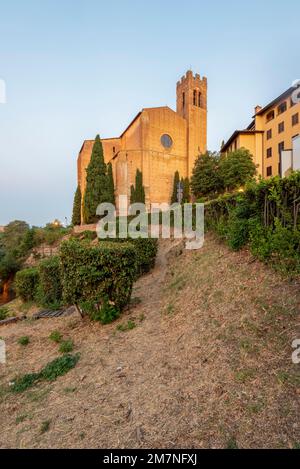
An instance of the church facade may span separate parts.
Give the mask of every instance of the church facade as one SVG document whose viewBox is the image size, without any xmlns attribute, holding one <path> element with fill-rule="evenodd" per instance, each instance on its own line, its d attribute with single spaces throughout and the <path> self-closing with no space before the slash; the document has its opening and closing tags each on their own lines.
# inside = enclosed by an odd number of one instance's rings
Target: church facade
<svg viewBox="0 0 300 469">
<path fill-rule="evenodd" d="M 167 106 L 142 109 L 119 137 L 102 139 L 105 163 L 112 162 L 116 200 L 119 195 L 125 195 L 130 203 L 130 186 L 135 183 L 136 169 L 142 170 L 146 204 L 148 209 L 152 203 L 170 203 L 173 186 L 174 174 L 178 170 L 180 177 L 191 177 L 195 160 L 199 154 L 204 153 L 207 148 L 207 79 L 189 70 L 177 83 L 176 92 L 176 112 Z M 77 162 L 78 176 L 78 182 L 83 195 L 86 185 L 86 169 L 89 163 L 94 142 L 93 140 L 85 140 L 79 153 Z"/>
</svg>

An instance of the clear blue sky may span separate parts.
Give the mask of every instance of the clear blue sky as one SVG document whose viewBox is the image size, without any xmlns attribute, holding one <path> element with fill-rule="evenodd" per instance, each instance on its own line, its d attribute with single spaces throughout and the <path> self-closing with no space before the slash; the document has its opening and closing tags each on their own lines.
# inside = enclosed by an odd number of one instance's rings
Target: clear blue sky
<svg viewBox="0 0 300 469">
<path fill-rule="evenodd" d="M 141 107 L 167 105 L 175 109 L 175 83 L 188 68 L 208 77 L 208 137 L 209 149 L 214 150 L 237 128 L 243 127 L 248 123 L 256 104 L 264 104 L 288 88 L 293 80 L 300 78 L 300 0 L 229 1 L 127 0 L 96 1 L 46 0 L 9 1 L 0 0 L 0 78 L 5 80 L 7 88 L 7 103 L 0 105 L 0 225 L 15 219 L 23 219 L 32 224 L 41 225 L 55 218 L 63 221 L 66 215 L 70 221 L 73 195 L 76 185 L 76 159 L 83 140 L 94 137 L 98 131 L 102 137 L 118 136 Z"/>
</svg>

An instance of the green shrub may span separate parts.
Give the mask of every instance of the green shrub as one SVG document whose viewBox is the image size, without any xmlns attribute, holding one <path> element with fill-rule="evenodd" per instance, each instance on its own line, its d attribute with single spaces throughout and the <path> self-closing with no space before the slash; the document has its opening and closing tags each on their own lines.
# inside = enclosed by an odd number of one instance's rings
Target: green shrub
<svg viewBox="0 0 300 469">
<path fill-rule="evenodd" d="M 134 321 L 130 320 L 128 320 L 127 323 L 121 324 L 120 324 L 117 326 L 117 330 L 124 332 L 134 329 L 136 327 L 136 323 Z"/>
<path fill-rule="evenodd" d="M 97 233 L 94 229 L 93 231 L 89 230 L 87 230 L 80 232 L 73 232 L 70 238 L 75 239 L 92 241 L 97 238 Z"/>
<path fill-rule="evenodd" d="M 39 273 L 37 268 L 27 268 L 17 272 L 15 280 L 15 286 L 17 295 L 24 301 L 30 301 L 34 300 L 36 295 L 39 282 Z"/>
<path fill-rule="evenodd" d="M 31 387 L 40 379 L 40 374 L 38 373 L 29 373 L 31 374 L 26 374 L 20 377 L 15 379 L 11 388 L 11 392 L 18 393 L 22 392 Z"/>
<path fill-rule="evenodd" d="M 47 227 L 40 229 L 42 230 L 41 237 L 43 241 L 41 242 L 44 242 L 49 245 L 53 245 L 57 243 L 59 241 L 65 236 L 69 233 L 69 229 L 61 227 L 47 226 Z"/>
<path fill-rule="evenodd" d="M 40 433 L 42 434 L 48 431 L 50 427 L 51 421 L 52 420 L 45 420 L 47 421 L 43 421 L 40 428 Z"/>
<path fill-rule="evenodd" d="M 137 269 L 136 258 L 134 248 L 131 243 L 120 243 L 102 242 L 92 246 L 86 242 L 73 239 L 62 243 L 60 252 L 62 268 L 63 297 L 66 304 L 77 304 L 82 307 L 87 314 L 91 314 L 94 305 L 96 311 L 102 307 L 107 301 L 119 311 L 129 303 L 132 290 L 133 282 L 136 277 Z"/>
<path fill-rule="evenodd" d="M 96 231 L 92 231 L 86 230 L 81 233 L 80 234 L 80 238 L 92 241 L 93 240 L 97 238 L 97 233 Z"/>
<path fill-rule="evenodd" d="M 31 387 L 39 381 L 45 380 L 48 381 L 54 381 L 60 376 L 66 374 L 70 370 L 75 367 L 80 357 L 80 354 L 71 355 L 69 354 L 55 359 L 47 364 L 40 372 L 27 374 L 24 375 L 15 379 L 11 388 L 11 391 L 15 393 L 20 393 Z"/>
<path fill-rule="evenodd" d="M 17 253 L 8 251 L 2 251 L 2 253 L 0 249 L 0 275 L 1 281 L 4 281 L 10 279 L 20 268 L 20 260 L 16 257 Z"/>
<path fill-rule="evenodd" d="M 220 238 L 225 240 L 227 239 L 228 225 L 227 221 L 225 217 L 220 217 L 220 219 L 215 222 L 214 225 L 214 230 Z"/>
<path fill-rule="evenodd" d="M 18 344 L 23 346 L 27 346 L 29 344 L 30 340 L 28 336 L 23 336 L 18 339 Z"/>
<path fill-rule="evenodd" d="M 60 343 L 62 340 L 62 334 L 58 331 L 56 330 L 50 333 L 52 334 L 49 335 L 49 339 L 57 343 Z"/>
<path fill-rule="evenodd" d="M 232 438 L 231 436 L 227 442 L 226 447 L 226 449 L 232 449 L 230 450 L 237 449 L 238 449 L 238 445 L 234 436 L 232 436 Z"/>
<path fill-rule="evenodd" d="M 296 275 L 300 273 L 300 214 L 297 208 L 300 198 L 300 173 L 299 171 L 286 178 L 275 177 L 257 182 L 252 182 L 247 185 L 244 193 L 232 194 L 227 194 L 205 204 L 205 227 L 214 231 L 227 242 L 232 249 L 237 250 L 248 243 L 252 254 L 260 260 L 271 263 L 274 267 L 285 274 Z"/>
<path fill-rule="evenodd" d="M 229 215 L 227 222 L 227 243 L 231 249 L 236 251 L 240 249 L 248 243 L 249 237 L 249 227 L 248 223 L 249 219 L 252 215 L 251 207 L 249 205 L 244 196 L 239 194 L 235 197 L 234 204 L 234 208 L 229 207 L 228 210 Z"/>
<path fill-rule="evenodd" d="M 138 276 L 148 272 L 154 267 L 158 246 L 158 240 L 154 238 L 141 238 L 143 237 L 133 238 L 128 237 L 126 238 L 118 238 L 119 232 L 120 224 L 126 222 L 120 217 L 116 217 L 116 228 L 117 238 L 109 238 L 99 239 L 100 244 L 104 242 L 128 243 L 129 242 L 133 244 L 136 253 L 137 271 Z M 145 221 L 151 224 L 151 213 L 145 215 L 146 219 Z M 126 219 L 128 225 L 135 217 L 133 216 L 129 216 Z M 159 223 L 162 223 L 162 211 L 159 214 Z M 173 213 L 171 211 L 170 218 L 171 224 L 173 221 Z"/>
<path fill-rule="evenodd" d="M 59 350 L 62 353 L 68 353 L 72 351 L 73 351 L 74 345 L 73 341 L 71 339 L 67 339 L 69 340 L 62 341 L 60 345 Z"/>
<path fill-rule="evenodd" d="M 252 253 L 262 261 L 268 261 L 278 270 L 285 274 L 300 274 L 300 234 L 299 230 L 291 230 L 290 228 L 282 226 L 281 222 L 277 219 L 275 219 L 274 228 L 265 228 L 258 222 L 250 224 L 250 248 Z"/>
<path fill-rule="evenodd" d="M 218 231 L 218 225 L 221 220 L 222 226 L 221 232 L 223 237 L 225 237 L 225 230 L 224 229 L 227 223 L 229 217 L 229 213 L 236 208 L 240 194 L 226 194 L 206 203 L 205 204 L 205 229 L 208 230 Z"/>
<path fill-rule="evenodd" d="M 248 220 L 244 218 L 238 218 L 237 216 L 233 216 L 228 220 L 227 237 L 227 242 L 230 248 L 237 251 L 243 247 L 248 241 L 249 232 L 248 227 Z"/>
<path fill-rule="evenodd" d="M 89 302 L 81 304 L 82 309 L 88 313 L 92 320 L 98 321 L 105 325 L 110 323 L 117 319 L 120 315 L 120 310 L 113 304 L 111 304 L 107 298 L 104 298 L 103 302 L 100 307 L 93 303 L 89 304 Z"/>
<path fill-rule="evenodd" d="M 54 381 L 58 377 L 65 374 L 70 370 L 75 367 L 80 357 L 80 353 L 76 353 L 78 354 L 72 355 L 68 354 L 61 357 L 57 358 L 49 363 L 41 370 L 40 375 L 41 379 L 49 381 Z"/>
<path fill-rule="evenodd" d="M 300 257 L 300 230 L 292 230 L 287 227 L 282 225 L 279 219 L 275 219 L 274 228 L 272 235 L 273 252 L 277 254 L 281 258 L 286 258 L 288 259 L 294 257 L 299 261 Z"/>
<path fill-rule="evenodd" d="M 37 291 L 37 299 L 38 303 L 45 307 L 51 307 L 55 309 L 60 307 L 62 299 L 62 289 L 61 278 L 60 261 L 58 256 L 52 256 L 40 262 L 38 267 L 39 275 L 39 285 Z"/>
<path fill-rule="evenodd" d="M 130 243 L 133 243 L 136 252 L 138 265 L 138 274 L 141 275 L 150 271 L 154 266 L 158 247 L 158 243 L 157 239 L 147 238 L 139 238 L 135 239 L 130 239 Z"/>
<path fill-rule="evenodd" d="M 271 234 L 271 230 L 267 228 L 263 227 L 260 220 L 256 218 L 249 220 L 249 240 L 250 250 L 252 254 L 260 260 L 266 261 L 270 258 L 272 253 Z"/>
<path fill-rule="evenodd" d="M 128 242 L 132 244 L 134 248 L 136 254 L 137 270 L 137 276 L 139 276 L 150 271 L 154 266 L 157 253 L 158 245 L 158 240 L 153 238 L 142 238 L 140 237 L 135 239 L 131 238 L 127 238 L 123 239 L 122 238 L 118 238 L 99 240 L 100 243 L 107 242 L 107 241 L 112 242 L 121 243 Z"/>
<path fill-rule="evenodd" d="M 6 319 L 9 315 L 9 309 L 7 307 L 3 306 L 1 307 L 0 308 L 0 320 L 2 320 Z"/>
</svg>

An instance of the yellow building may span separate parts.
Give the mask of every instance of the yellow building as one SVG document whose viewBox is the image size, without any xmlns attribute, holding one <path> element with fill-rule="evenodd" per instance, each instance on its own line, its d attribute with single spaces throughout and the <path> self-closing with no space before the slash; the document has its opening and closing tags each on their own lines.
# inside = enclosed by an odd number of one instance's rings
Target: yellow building
<svg viewBox="0 0 300 469">
<path fill-rule="evenodd" d="M 177 84 L 177 99 L 176 112 L 166 106 L 142 109 L 119 137 L 114 138 L 102 139 L 105 162 L 112 162 L 116 195 L 126 195 L 129 202 L 130 194 L 130 186 L 135 183 L 136 169 L 142 170 L 146 202 L 148 208 L 151 203 L 170 202 L 175 171 L 179 171 L 180 177 L 190 177 L 196 157 L 200 154 L 205 152 L 207 147 L 207 77 L 200 78 L 199 74 L 193 75 L 192 71 L 188 71 Z M 77 162 L 78 166 L 78 182 L 84 194 L 86 183 L 86 169 L 90 160 L 94 140 L 85 140 L 80 150 Z"/>
<path fill-rule="evenodd" d="M 293 151 L 300 134 L 300 101 L 297 105 L 292 98 L 296 88 L 292 87 L 264 107 L 256 106 L 252 122 L 246 129 L 235 131 L 228 141 L 222 146 L 221 151 L 224 154 L 243 147 L 249 150 L 252 155 L 257 166 L 258 174 L 266 178 L 277 175 L 284 176 L 290 169 L 299 169 L 295 159 L 293 164 Z"/>
</svg>

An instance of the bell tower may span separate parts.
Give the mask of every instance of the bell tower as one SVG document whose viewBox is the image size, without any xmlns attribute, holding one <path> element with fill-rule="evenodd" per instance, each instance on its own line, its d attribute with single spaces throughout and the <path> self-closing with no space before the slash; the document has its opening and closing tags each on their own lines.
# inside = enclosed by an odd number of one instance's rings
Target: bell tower
<svg viewBox="0 0 300 469">
<path fill-rule="evenodd" d="M 193 73 L 190 69 L 177 83 L 177 101 L 176 112 L 187 121 L 187 176 L 191 177 L 195 160 L 199 154 L 205 153 L 207 149 L 207 80 L 206 76 L 201 79 L 199 74 L 192 75 Z"/>
</svg>

